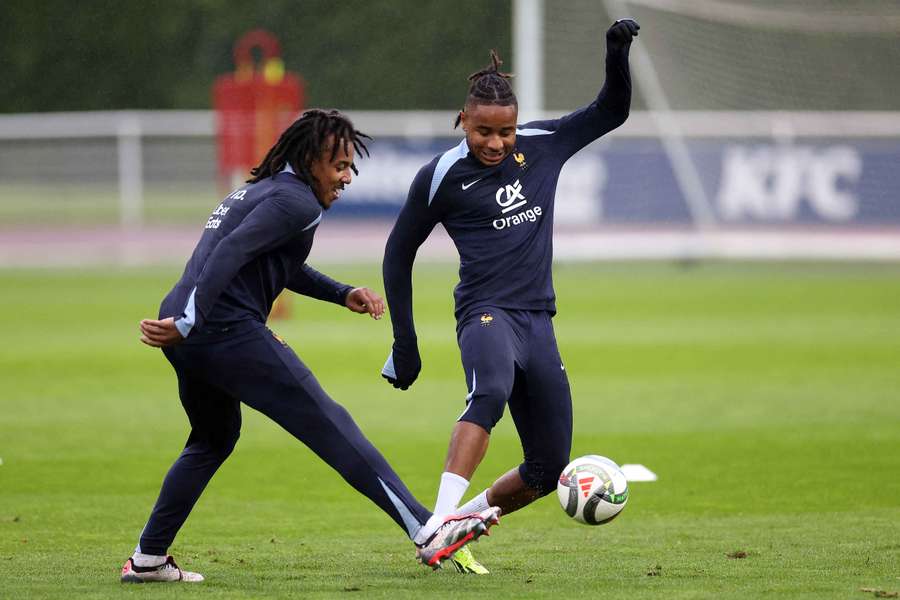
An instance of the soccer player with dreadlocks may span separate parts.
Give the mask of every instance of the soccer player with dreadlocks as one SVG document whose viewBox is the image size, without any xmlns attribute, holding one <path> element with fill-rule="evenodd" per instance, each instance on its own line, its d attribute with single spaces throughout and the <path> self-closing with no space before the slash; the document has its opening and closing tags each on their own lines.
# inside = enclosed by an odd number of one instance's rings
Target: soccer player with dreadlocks
<svg viewBox="0 0 900 600">
<path fill-rule="evenodd" d="M 180 280 L 161 303 L 159 318 L 140 322 L 141 342 L 161 349 L 177 374 L 180 399 L 192 427 L 184 449 L 163 480 L 161 491 L 135 551 L 122 568 L 122 582 L 175 581 L 203 581 L 203 576 L 180 569 L 167 551 L 212 476 L 231 453 L 240 435 L 242 402 L 272 419 L 328 463 L 352 486 L 391 516 L 416 545 L 418 560 L 433 567 L 497 522 L 498 508 L 461 516 L 434 515 L 417 501 L 375 447 L 364 436 L 345 409 L 331 399 L 296 354 L 264 325 L 274 300 L 284 288 L 379 319 L 385 310 L 382 298 L 369 289 L 336 282 L 305 263 L 324 210 L 328 209 L 357 171 L 353 155 L 367 151 L 363 135 L 338 111 L 308 110 L 286 131 L 254 170 L 248 184 L 232 193 L 214 210 Z"/>
<path fill-rule="evenodd" d="M 606 81 L 597 98 L 587 106 L 561 118 L 517 125 L 517 100 L 494 52 L 490 66 L 471 75 L 467 98 L 457 120 L 466 138 L 456 147 L 436 157 L 418 172 L 386 245 L 383 266 L 384 283 L 393 326 L 394 343 L 381 374 L 396 387 L 405 390 L 415 381 L 421 368 L 413 317 L 411 272 L 417 250 L 438 222 L 443 224 L 460 254 L 459 284 L 455 288 L 457 335 L 468 391 L 465 408 L 454 427 L 436 501 L 435 514 L 466 513 L 497 506 L 505 513 L 517 510 L 554 490 L 561 470 L 568 463 L 572 433 L 571 393 L 550 320 L 556 312 L 551 273 L 553 208 L 557 182 L 564 163 L 580 149 L 622 124 L 629 114 L 631 92 L 628 53 L 639 26 L 631 18 L 615 22 L 606 33 Z M 508 406 L 520 437 L 525 460 L 461 508 L 456 509 L 488 447 L 490 433 Z M 452 558 L 459 571 L 487 573 L 465 547 Z"/>
</svg>

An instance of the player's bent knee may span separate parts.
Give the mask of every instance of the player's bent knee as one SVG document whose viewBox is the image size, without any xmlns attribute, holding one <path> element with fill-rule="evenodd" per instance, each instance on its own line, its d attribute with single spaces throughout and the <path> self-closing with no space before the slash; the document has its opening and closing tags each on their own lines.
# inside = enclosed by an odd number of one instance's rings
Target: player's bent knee
<svg viewBox="0 0 900 600">
<path fill-rule="evenodd" d="M 240 436 L 239 431 L 227 436 L 218 436 L 210 438 L 204 441 L 208 447 L 210 452 L 216 456 L 219 460 L 223 461 L 229 457 L 235 448 Z"/>
<path fill-rule="evenodd" d="M 488 419 L 482 419 L 477 416 L 473 416 L 466 414 L 457 419 L 458 424 L 463 422 L 472 424 L 477 426 L 484 430 L 489 436 L 493 427 L 496 423 Z"/>
<path fill-rule="evenodd" d="M 490 388 L 482 390 L 468 401 L 466 409 L 458 419 L 458 421 L 470 422 L 480 426 L 490 433 L 491 431 L 503 417 L 507 399 L 510 391 L 499 387 L 495 389 Z"/>
<path fill-rule="evenodd" d="M 221 457 L 222 455 L 223 460 L 229 456 L 233 451 L 240 437 L 240 433 L 238 432 L 231 437 L 227 439 L 222 441 L 219 445 L 218 450 Z"/>
<path fill-rule="evenodd" d="M 459 422 L 467 422 L 472 423 L 481 427 L 489 434 L 503 416 L 503 405 L 500 405 L 498 410 L 496 407 L 483 405 L 475 407 L 470 403 L 466 410 L 458 419 Z"/>
</svg>

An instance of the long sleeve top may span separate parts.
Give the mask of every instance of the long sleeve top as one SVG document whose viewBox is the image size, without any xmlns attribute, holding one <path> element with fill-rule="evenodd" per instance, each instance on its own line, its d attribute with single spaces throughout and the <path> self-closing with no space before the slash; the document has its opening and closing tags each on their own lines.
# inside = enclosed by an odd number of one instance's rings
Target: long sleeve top
<svg viewBox="0 0 900 600">
<path fill-rule="evenodd" d="M 554 201 L 559 174 L 565 162 L 579 150 L 623 123 L 628 115 L 632 96 L 627 47 L 606 53 L 606 81 L 593 103 L 559 119 L 530 122 L 517 126 L 515 149 L 498 165 L 485 166 L 470 151 L 465 140 L 422 167 L 411 184 L 407 198 L 387 242 L 383 263 L 384 283 L 396 340 L 412 340 L 416 338 L 412 307 L 412 268 L 417 250 L 438 222 L 442 224 L 455 244 L 460 257 L 459 282 L 454 291 L 457 320 L 485 306 L 555 312 L 555 295 L 552 282 L 552 232 Z"/>
<path fill-rule="evenodd" d="M 213 211 L 180 279 L 161 303 L 160 318 L 174 317 L 176 327 L 188 342 L 198 339 L 204 332 L 223 331 L 238 323 L 249 321 L 265 323 L 274 301 L 284 288 L 315 298 L 342 304 L 352 287 L 336 282 L 305 263 L 311 249 L 315 231 L 322 218 L 322 210 L 310 187 L 289 170 L 231 192 Z"/>
</svg>

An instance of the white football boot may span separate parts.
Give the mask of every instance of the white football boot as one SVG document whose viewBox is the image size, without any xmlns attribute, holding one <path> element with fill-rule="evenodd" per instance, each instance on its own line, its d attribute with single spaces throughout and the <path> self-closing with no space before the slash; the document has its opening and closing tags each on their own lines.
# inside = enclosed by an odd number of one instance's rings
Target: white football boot
<svg viewBox="0 0 900 600">
<path fill-rule="evenodd" d="M 129 558 L 123 566 L 121 572 L 121 583 L 169 582 L 200 582 L 205 579 L 201 574 L 182 570 L 175 562 L 172 556 L 166 556 L 166 562 L 161 565 L 153 567 L 143 567 L 135 566 L 132 558 Z"/>
<path fill-rule="evenodd" d="M 480 512 L 466 515 L 452 515 L 447 517 L 443 523 L 425 543 L 417 546 L 416 555 L 419 562 L 435 569 L 441 568 L 441 561 L 448 559 L 457 551 L 468 543 L 477 539 L 483 535 L 489 535 L 489 528 L 499 522 L 500 507 L 491 507 Z"/>
</svg>

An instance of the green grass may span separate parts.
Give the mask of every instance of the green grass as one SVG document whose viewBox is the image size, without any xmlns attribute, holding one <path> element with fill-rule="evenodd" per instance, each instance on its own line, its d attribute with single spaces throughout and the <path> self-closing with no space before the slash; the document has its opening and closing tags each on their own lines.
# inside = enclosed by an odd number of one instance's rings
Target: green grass
<svg viewBox="0 0 900 600">
<path fill-rule="evenodd" d="M 171 550 L 185 566 L 202 571 L 209 581 L 197 586 L 120 586 L 116 571 L 132 549 L 158 491 L 160 481 L 188 433 L 171 370 L 160 353 L 137 342 L 137 320 L 152 314 L 180 269 L 105 271 L 0 271 L 0 382 L 0 597 L 173 597 L 186 598 L 343 597 L 388 598 L 452 597 L 513 598 L 554 596 L 640 598 L 872 598 L 860 588 L 900 591 L 900 269 L 897 265 L 703 264 L 688 268 L 659 264 L 562 264 L 555 271 L 560 314 L 554 321 L 576 401 L 573 456 L 592 452 L 647 465 L 660 475 L 656 483 L 634 483 L 625 513 L 611 524 L 594 529 L 568 522 L 553 496 L 505 518 L 493 537 L 475 546 L 476 554 L 493 572 L 490 577 L 463 577 L 450 570 L 432 573 L 412 562 L 413 548 L 390 519 L 343 483 L 302 445 L 249 408 L 238 449 L 216 476 Z M 293 319 L 274 324 L 337 400 L 346 406 L 424 504 L 432 504 L 452 422 L 461 410 L 466 391 L 455 341 L 450 293 L 454 268 L 419 265 L 416 272 L 417 319 L 425 368 L 411 391 L 398 393 L 377 376 L 390 343 L 390 327 L 323 303 L 295 299 Z M 518 442 L 508 416 L 495 432 L 490 450 L 470 489 L 477 492 L 520 459 Z M 324 268 L 339 279 L 379 287 L 378 267 Z"/>
</svg>

